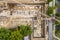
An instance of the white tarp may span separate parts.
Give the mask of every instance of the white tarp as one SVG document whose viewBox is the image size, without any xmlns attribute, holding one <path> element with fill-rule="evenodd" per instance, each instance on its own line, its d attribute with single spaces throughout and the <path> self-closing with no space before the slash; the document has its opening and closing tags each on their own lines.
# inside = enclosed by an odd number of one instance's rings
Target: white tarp
<svg viewBox="0 0 60 40">
<path fill-rule="evenodd" d="M 30 36 L 26 36 L 25 35 L 24 40 L 30 40 L 29 37 Z"/>
</svg>

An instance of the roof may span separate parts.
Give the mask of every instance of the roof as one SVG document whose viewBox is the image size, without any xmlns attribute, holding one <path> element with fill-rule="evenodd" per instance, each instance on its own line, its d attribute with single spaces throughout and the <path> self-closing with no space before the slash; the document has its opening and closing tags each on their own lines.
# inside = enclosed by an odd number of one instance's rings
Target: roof
<svg viewBox="0 0 60 40">
<path fill-rule="evenodd" d="M 45 3 L 47 1 L 45 0 L 36 0 L 38 1 L 32 0 L 9 0 L 6 2 L 11 3 Z"/>
</svg>

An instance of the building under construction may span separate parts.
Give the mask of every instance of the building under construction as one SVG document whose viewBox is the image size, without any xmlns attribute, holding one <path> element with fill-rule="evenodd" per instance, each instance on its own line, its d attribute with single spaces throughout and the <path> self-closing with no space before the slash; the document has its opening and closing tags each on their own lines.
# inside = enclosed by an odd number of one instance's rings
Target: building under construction
<svg viewBox="0 0 60 40">
<path fill-rule="evenodd" d="M 42 14 L 46 14 L 47 6 L 46 2 L 47 4 L 47 0 L 0 0 L 0 26 L 2 27 L 13 28 L 17 26 L 18 25 L 31 25 L 31 27 L 33 31 L 33 32 L 30 37 L 30 40 L 48 40 L 48 36 L 47 25 L 47 21 L 45 19 L 47 18 L 41 15 Z"/>
</svg>

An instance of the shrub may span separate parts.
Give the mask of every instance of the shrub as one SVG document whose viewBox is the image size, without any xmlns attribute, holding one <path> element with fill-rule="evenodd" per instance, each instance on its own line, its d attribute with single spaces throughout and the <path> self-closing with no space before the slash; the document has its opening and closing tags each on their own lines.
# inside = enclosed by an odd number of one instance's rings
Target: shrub
<svg viewBox="0 0 60 40">
<path fill-rule="evenodd" d="M 0 40 L 8 40 L 8 38 L 10 34 L 10 30 L 5 28 L 0 28 Z"/>
<path fill-rule="evenodd" d="M 60 12 L 58 13 L 56 13 L 56 17 L 60 17 Z"/>
<path fill-rule="evenodd" d="M 53 12 L 53 8 L 52 7 L 48 7 L 47 14 L 48 16 L 52 16 Z"/>
<path fill-rule="evenodd" d="M 24 36 L 30 35 L 32 32 L 31 27 L 29 25 L 25 26 L 26 25 L 21 25 L 20 28 L 20 33 Z M 19 29 L 19 28 L 18 27 L 18 29 Z"/>
<path fill-rule="evenodd" d="M 48 3 L 54 0 L 47 0 Z"/>
<path fill-rule="evenodd" d="M 60 22 L 55 22 L 56 25 L 60 25 Z"/>
<path fill-rule="evenodd" d="M 60 38 L 60 30 L 56 30 L 55 35 Z"/>
<path fill-rule="evenodd" d="M 31 27 L 28 25 L 20 25 L 22 26 L 17 26 L 17 28 L 12 29 L 14 30 L 10 29 L 2 28 L 0 30 L 0 40 L 22 40 L 23 37 L 26 36 L 30 35 L 32 32 Z"/>
<path fill-rule="evenodd" d="M 16 31 L 11 32 L 11 34 L 9 38 L 11 40 L 22 40 L 22 36 L 19 31 L 20 30 L 14 30 Z"/>
</svg>

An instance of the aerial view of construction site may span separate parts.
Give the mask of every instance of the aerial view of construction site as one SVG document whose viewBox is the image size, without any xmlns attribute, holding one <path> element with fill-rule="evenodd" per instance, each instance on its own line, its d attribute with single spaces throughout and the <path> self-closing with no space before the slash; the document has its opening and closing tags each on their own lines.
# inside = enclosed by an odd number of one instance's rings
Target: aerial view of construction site
<svg viewBox="0 0 60 40">
<path fill-rule="evenodd" d="M 60 0 L 0 0 L 0 40 L 60 40 Z"/>
</svg>

